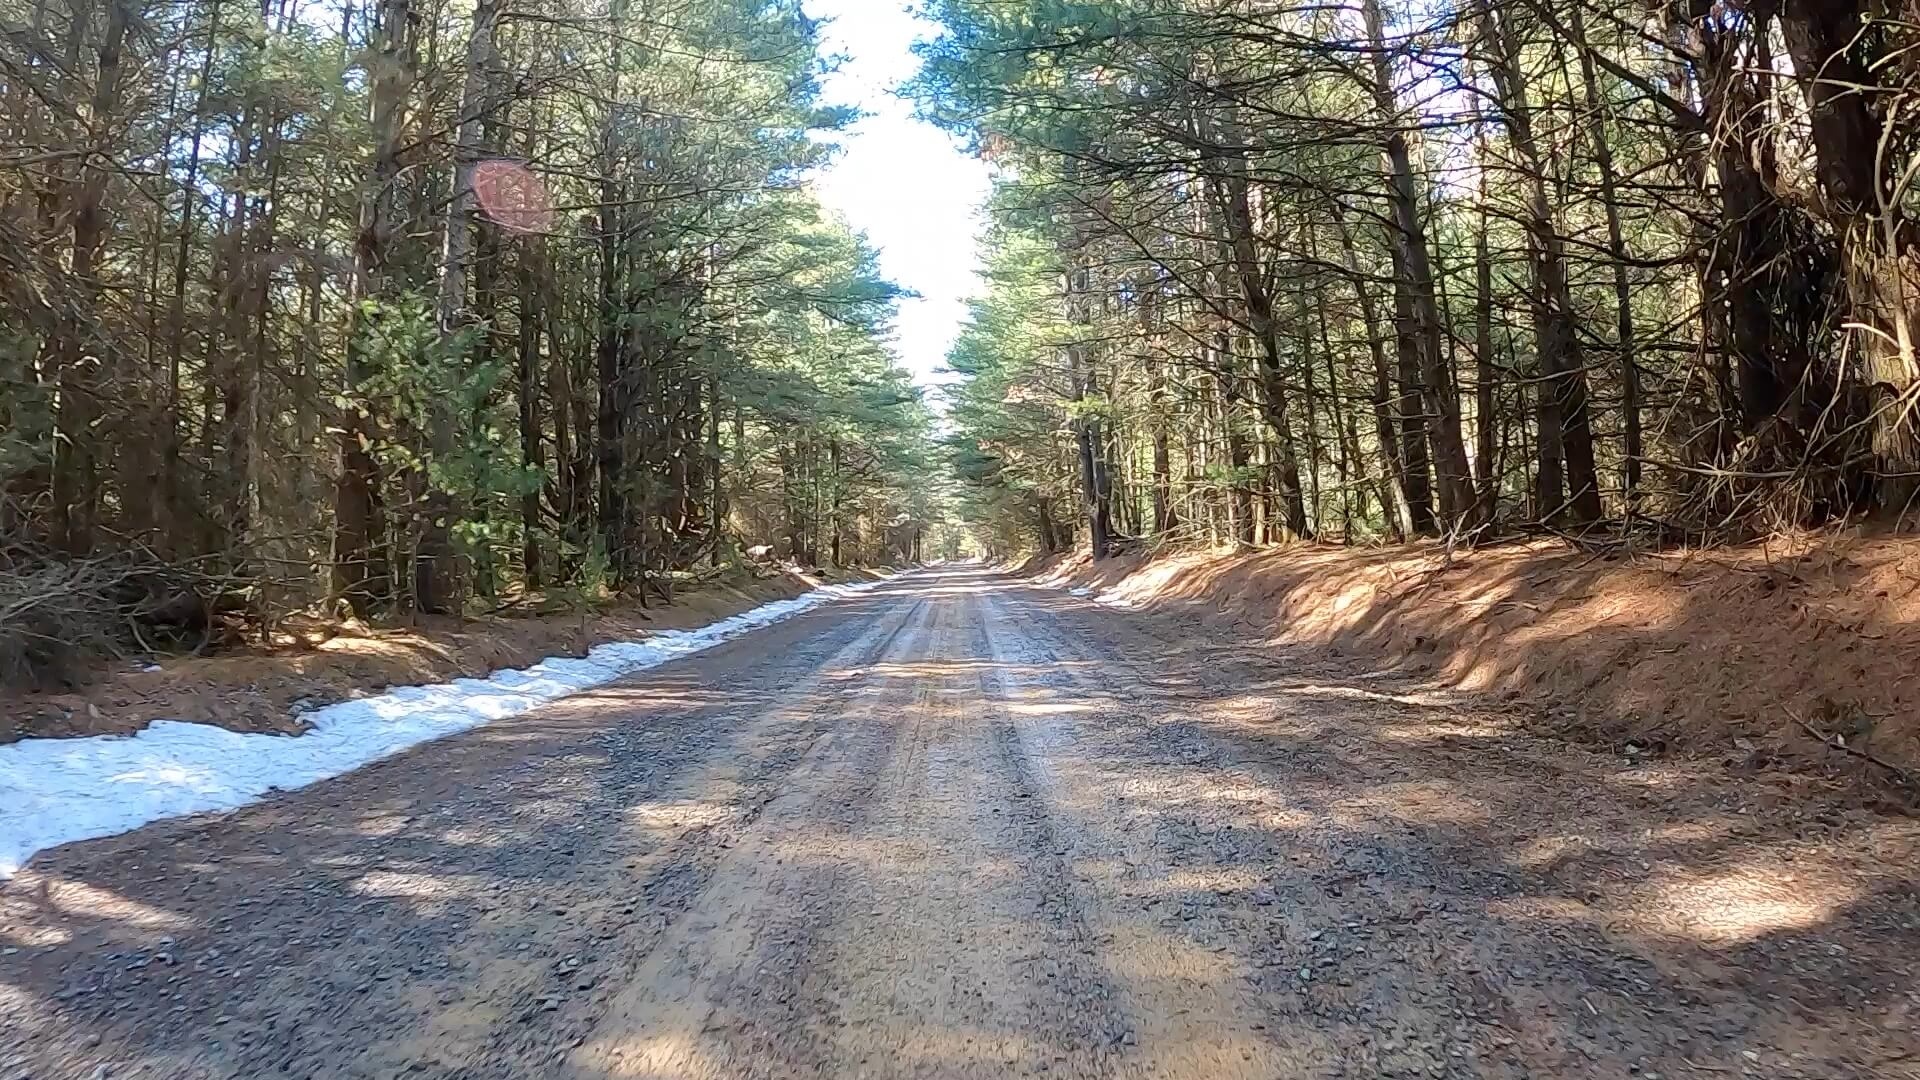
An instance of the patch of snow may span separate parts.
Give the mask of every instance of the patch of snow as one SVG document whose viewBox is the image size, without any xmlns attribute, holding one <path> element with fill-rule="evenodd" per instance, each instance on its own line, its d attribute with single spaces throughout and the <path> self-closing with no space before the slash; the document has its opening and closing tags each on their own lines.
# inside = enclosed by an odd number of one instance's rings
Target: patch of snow
<svg viewBox="0 0 1920 1080">
<path fill-rule="evenodd" d="M 1109 594 L 1098 594 L 1091 587 L 1083 586 L 1079 586 L 1066 589 L 1069 594 L 1078 597 L 1091 598 L 1095 603 L 1106 606 L 1123 609 L 1133 609 L 1139 606 L 1135 601 L 1120 597 L 1116 597 Z"/>
<path fill-rule="evenodd" d="M 60 844 L 118 834 L 161 819 L 239 807 L 273 791 L 298 788 L 339 775 L 424 742 L 465 731 L 698 651 L 834 600 L 869 590 L 882 581 L 824 586 L 797 597 L 771 602 L 698 629 L 660 632 L 641 641 L 607 643 L 591 649 L 585 658 L 550 658 L 525 669 L 502 669 L 483 679 L 462 678 L 443 684 L 403 687 L 307 712 L 310 730 L 298 736 L 238 733 L 204 724 L 159 719 L 131 736 L 26 739 L 0 747 L 0 882 L 14 875 L 34 853 Z"/>
</svg>

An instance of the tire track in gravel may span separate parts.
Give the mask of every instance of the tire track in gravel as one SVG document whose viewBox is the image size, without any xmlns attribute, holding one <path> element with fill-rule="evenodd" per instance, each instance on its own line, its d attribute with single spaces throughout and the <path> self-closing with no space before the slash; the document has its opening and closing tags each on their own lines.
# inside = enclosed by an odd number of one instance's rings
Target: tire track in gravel
<svg viewBox="0 0 1920 1080">
<path fill-rule="evenodd" d="M 866 801 L 897 736 L 894 726 L 876 721 L 879 705 L 899 705 L 904 695 L 877 686 L 870 672 L 912 643 L 933 612 L 925 601 L 916 601 L 859 665 L 843 668 L 832 695 L 833 724 L 819 736 L 703 884 L 696 913 L 674 925 L 666 939 L 616 987 L 593 1031 L 554 1075 L 695 1077 L 758 1075 L 756 1061 L 811 1068 L 821 1055 L 820 1028 L 833 1022 L 829 1015 L 794 1015 L 795 983 L 806 976 L 802 963 L 820 926 L 836 917 L 836 906 L 848 902 L 838 887 L 839 867 L 828 865 L 803 875 L 781 852 L 790 837 L 822 820 L 853 816 Z M 777 1045 L 765 1042 L 767 1032 L 778 1032 Z"/>
<path fill-rule="evenodd" d="M 0 1080 L 144 1076 L 621 1080 L 1064 1076 L 1162 1080 L 1738 1076 L 1842 1080 L 1917 1077 L 1920 827 L 1818 801 L 1762 803 L 1769 782 L 1692 763 L 1641 763 L 1526 734 L 1509 716 L 1470 708 L 1175 614 L 1116 612 L 974 569 L 924 573 L 608 688 L 245 810 L 61 849 L 1 893 Z"/>
<path fill-rule="evenodd" d="M 1116 611 L 1054 592 L 1012 586 L 996 596 L 1044 674 L 1034 679 L 1054 699 L 1075 702 L 1070 733 L 1045 736 L 1083 776 L 1094 821 L 1141 821 L 1163 890 L 1154 906 L 1179 910 L 1165 925 L 1190 946 L 1221 958 L 1221 983 L 1238 983 L 1266 1014 L 1250 1032 L 1279 1050 L 1287 1076 L 1640 1076 L 1920 1077 L 1915 964 L 1920 958 L 1920 895 L 1913 878 L 1920 828 L 1796 793 L 1761 818 L 1773 782 L 1684 761 L 1650 767 L 1528 733 L 1518 718 L 1424 694 L 1418 683 L 1363 675 L 1311 650 L 1262 648 L 1200 616 Z M 1543 861 L 1536 852 L 1572 849 L 1584 856 Z"/>
<path fill-rule="evenodd" d="M 838 717 L 837 699 L 821 687 L 873 663 L 912 620 L 918 601 L 875 593 L 748 636 L 699 657 L 706 679 L 683 662 L 233 813 L 176 821 L 50 853 L 0 893 L 0 932 L 12 941 L 44 940 L 69 946 L 0 957 L 0 980 L 24 1000 L 0 1018 L 0 1045 L 32 1048 L 34 1054 L 0 1053 L 0 1067 L 30 1068 L 33 1076 L 91 1076 L 98 1063 L 167 1077 L 484 1076 L 536 1075 L 597 1022 L 595 986 L 616 985 L 699 895 L 714 867 Z"/>
<path fill-rule="evenodd" d="M 969 598 L 939 598 L 930 616 L 866 673 L 818 767 L 795 780 L 712 889 L 711 921 L 665 954 L 682 959 L 636 978 L 596 1037 L 573 1060 L 581 1076 L 735 1078 L 810 1075 L 995 1075 L 1077 1061 L 1118 1041 L 1097 1006 L 1106 996 L 1082 959 L 1085 941 L 1063 887 L 1044 806 L 1029 798 L 997 726 L 981 719 L 983 628 Z"/>
</svg>

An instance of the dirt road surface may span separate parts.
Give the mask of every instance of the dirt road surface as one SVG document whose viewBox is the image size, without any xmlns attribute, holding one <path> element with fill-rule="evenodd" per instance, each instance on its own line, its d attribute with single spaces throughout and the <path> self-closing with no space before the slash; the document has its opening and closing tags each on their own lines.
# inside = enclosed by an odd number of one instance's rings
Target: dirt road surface
<svg viewBox="0 0 1920 1080">
<path fill-rule="evenodd" d="M 1206 1080 L 1341 1077 L 1920 1077 L 1920 848 L 1916 826 L 1706 762 L 1644 760 L 1525 735 L 1513 717 L 1466 709 L 1320 656 L 1265 649 L 1199 614 L 1122 612 L 978 571 L 923 572 L 629 680 L 226 815 L 173 822 L 44 854 L 0 894 L 0 1080 L 117 1077 L 723 1078 L 1148 1077 Z"/>
</svg>

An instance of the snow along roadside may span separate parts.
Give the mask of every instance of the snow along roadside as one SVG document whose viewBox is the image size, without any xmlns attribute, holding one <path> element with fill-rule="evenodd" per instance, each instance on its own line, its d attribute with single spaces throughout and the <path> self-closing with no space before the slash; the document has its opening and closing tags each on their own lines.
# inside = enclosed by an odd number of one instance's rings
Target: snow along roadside
<svg viewBox="0 0 1920 1080">
<path fill-rule="evenodd" d="M 1095 603 L 1111 607 L 1126 609 L 1132 609 L 1138 606 L 1134 601 L 1121 597 L 1116 597 L 1099 593 L 1087 586 L 1079 586 L 1066 589 L 1069 594 L 1076 597 L 1091 599 Z M 1058 588 L 1060 586 L 1041 586 Z"/>
<path fill-rule="evenodd" d="M 792 598 L 772 602 L 697 629 L 664 631 L 639 641 L 597 645 L 583 658 L 550 658 L 524 669 L 502 669 L 483 679 L 458 679 L 442 684 L 403 687 L 306 713 L 312 729 L 298 736 L 238 733 L 206 724 L 159 719 L 133 735 L 27 739 L 0 747 L 0 882 L 14 875 L 35 852 L 62 844 L 123 833 L 160 819 L 239 807 L 273 791 L 304 787 L 420 744 L 520 714 L 554 700 L 693 653 L 831 601 L 871 589 L 882 581 L 825 586 Z"/>
</svg>

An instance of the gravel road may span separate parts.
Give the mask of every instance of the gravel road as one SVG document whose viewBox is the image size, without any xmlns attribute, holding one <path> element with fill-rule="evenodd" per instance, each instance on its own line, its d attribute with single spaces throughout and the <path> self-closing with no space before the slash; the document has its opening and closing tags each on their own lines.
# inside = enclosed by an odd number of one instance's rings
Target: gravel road
<svg viewBox="0 0 1920 1080">
<path fill-rule="evenodd" d="M 1527 735 L 1523 717 L 1469 708 L 1325 656 L 1270 648 L 1200 612 L 1127 613 L 974 569 L 922 572 L 623 682 L 230 814 L 177 821 L 44 854 L 0 892 L 0 1078 L 364 1078 L 1150 1077 L 1207 1080 L 1342 1077 L 1920 1077 L 1920 828 L 1768 775 L 1739 775 L 1719 762 L 1644 759 Z"/>
</svg>

